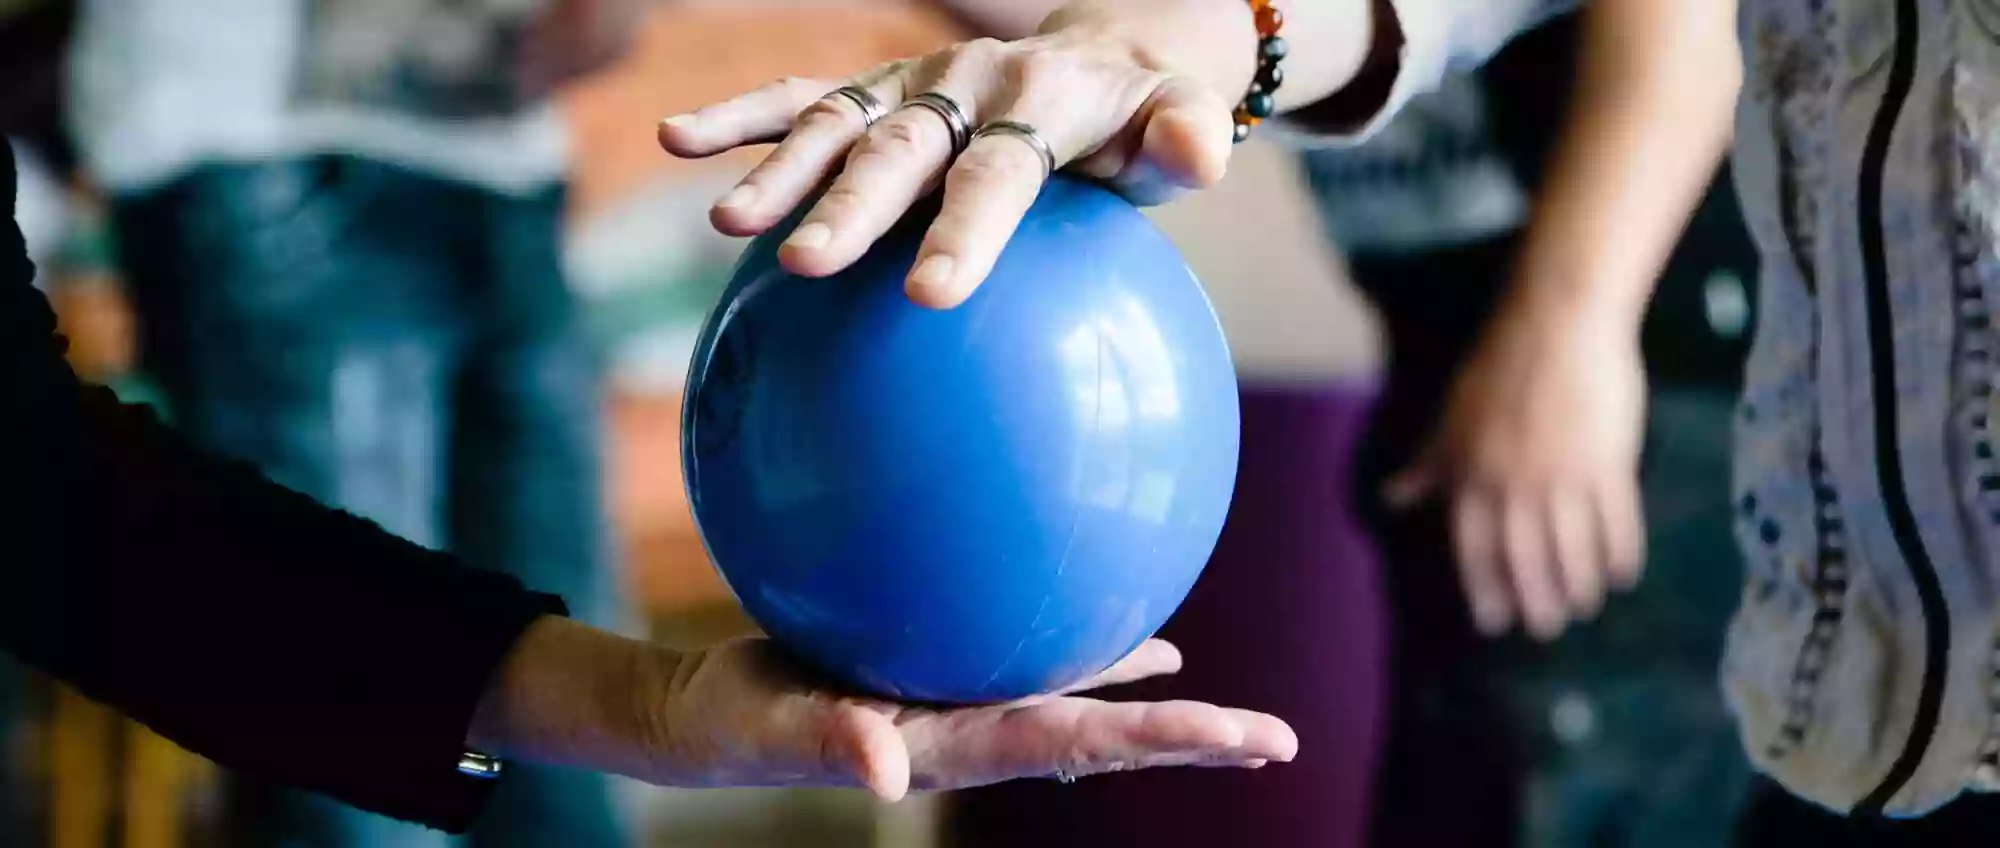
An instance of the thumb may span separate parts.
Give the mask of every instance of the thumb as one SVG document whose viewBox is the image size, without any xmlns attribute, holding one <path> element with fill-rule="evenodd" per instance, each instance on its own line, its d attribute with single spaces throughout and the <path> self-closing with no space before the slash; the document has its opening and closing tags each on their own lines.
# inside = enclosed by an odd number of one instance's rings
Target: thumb
<svg viewBox="0 0 2000 848">
<path fill-rule="evenodd" d="M 844 772 L 881 799 L 890 802 L 901 800 L 909 791 L 911 779 L 910 757 L 903 736 L 891 719 L 875 711 L 856 705 L 845 705 L 840 711 L 838 720 L 829 723 L 829 737 L 823 741 L 836 768 Z"/>
<path fill-rule="evenodd" d="M 1414 508 L 1435 493 L 1440 482 L 1436 464 L 1427 452 L 1390 478 L 1383 487 L 1383 497 L 1391 508 L 1399 511 Z"/>
<path fill-rule="evenodd" d="M 1139 205 L 1163 204 L 1185 190 L 1208 188 L 1223 179 L 1233 147 L 1233 125 L 1228 104 L 1200 85 L 1181 77 L 1169 77 L 1159 86 L 1137 116 L 1143 126 L 1136 157 L 1113 180 L 1120 192 Z"/>
</svg>

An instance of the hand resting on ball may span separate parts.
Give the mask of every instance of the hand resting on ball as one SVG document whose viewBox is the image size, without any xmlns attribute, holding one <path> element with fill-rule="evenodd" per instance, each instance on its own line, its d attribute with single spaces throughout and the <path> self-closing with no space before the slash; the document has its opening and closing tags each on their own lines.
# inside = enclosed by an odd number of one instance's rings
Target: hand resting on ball
<svg viewBox="0 0 2000 848">
<path fill-rule="evenodd" d="M 780 252 L 786 268 L 802 276 L 825 277 L 850 266 L 920 199 L 942 185 L 943 206 L 906 281 L 908 296 L 921 305 L 946 309 L 962 303 L 986 277 L 1053 166 L 1103 183 L 1138 204 L 1153 204 L 1218 182 L 1226 169 L 1235 131 L 1231 111 L 1258 72 L 1259 36 L 1252 3 L 1208 0 L 1075 0 L 1048 17 L 1034 37 L 1008 42 L 985 38 L 867 71 L 845 80 L 788 79 L 662 122 L 657 133 L 663 149 L 682 158 L 707 157 L 750 145 L 780 142 L 711 212 L 716 228 L 731 235 L 757 235 L 777 225 L 833 179 Z M 1289 109 L 1323 100 L 1355 79 L 1371 51 L 1378 0 L 1325 0 L 1286 6 L 1285 38 L 1293 45 L 1275 107 Z M 966 131 L 1004 122 L 1031 127 L 1049 157 L 1017 133 L 959 133 L 934 109 L 913 107 L 921 95 L 940 96 L 961 110 Z M 854 98 L 829 95 L 846 85 L 883 107 L 878 120 L 870 121 Z"/>
</svg>

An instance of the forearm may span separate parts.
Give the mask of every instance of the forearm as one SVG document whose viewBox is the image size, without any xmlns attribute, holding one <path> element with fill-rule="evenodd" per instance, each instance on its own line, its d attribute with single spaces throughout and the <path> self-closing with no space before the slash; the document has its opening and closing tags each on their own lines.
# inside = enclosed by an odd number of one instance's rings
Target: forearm
<svg viewBox="0 0 2000 848">
<path fill-rule="evenodd" d="M 1539 193 L 1518 269 L 1514 301 L 1522 307 L 1580 309 L 1635 332 L 1659 275 L 1691 213 L 1705 193 L 1729 142 L 1741 70 L 1734 30 L 1734 3 L 1729 0 L 1599 0 L 1586 7 L 1577 81 L 1566 125 Z"/>
<path fill-rule="evenodd" d="M 643 742 L 658 742 L 658 716 L 643 712 L 648 704 L 664 709 L 676 667 L 685 655 L 668 648 L 631 639 L 551 615 L 532 624 L 493 676 L 470 725 L 466 742 L 472 748 L 510 758 L 645 778 L 654 749 Z"/>
</svg>

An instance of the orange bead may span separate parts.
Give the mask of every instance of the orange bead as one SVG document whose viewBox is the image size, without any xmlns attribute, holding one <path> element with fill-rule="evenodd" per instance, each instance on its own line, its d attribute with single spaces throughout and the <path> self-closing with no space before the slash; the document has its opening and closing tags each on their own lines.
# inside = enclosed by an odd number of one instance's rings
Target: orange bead
<svg viewBox="0 0 2000 848">
<path fill-rule="evenodd" d="M 1236 123 L 1248 126 L 1254 127 L 1260 124 L 1264 120 L 1248 112 L 1245 108 L 1239 107 L 1234 111 L 1233 118 Z"/>
<path fill-rule="evenodd" d="M 1252 10 L 1260 12 L 1265 9 L 1270 7 L 1272 0 L 1248 0 Z"/>
<path fill-rule="evenodd" d="M 1277 34 L 1283 25 L 1284 21 L 1284 16 L 1281 10 L 1273 6 L 1265 5 L 1256 9 L 1256 27 L 1259 34 L 1267 37 Z"/>
</svg>

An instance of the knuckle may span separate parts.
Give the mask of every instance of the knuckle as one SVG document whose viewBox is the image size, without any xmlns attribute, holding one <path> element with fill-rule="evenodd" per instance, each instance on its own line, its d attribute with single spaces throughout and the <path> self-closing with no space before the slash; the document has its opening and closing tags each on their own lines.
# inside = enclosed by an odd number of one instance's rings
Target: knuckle
<svg viewBox="0 0 2000 848">
<path fill-rule="evenodd" d="M 968 63 L 991 63 L 1007 50 L 1007 43 L 988 36 L 958 43 L 946 49 L 945 54 L 951 64 Z"/>
<path fill-rule="evenodd" d="M 1004 69 L 1008 82 L 1022 89 L 1037 89 L 1073 85 L 1085 72 L 1084 62 L 1066 52 L 1050 49 L 1036 49 L 1019 52 Z"/>
<path fill-rule="evenodd" d="M 859 118 L 846 113 L 842 106 L 823 99 L 812 103 L 800 112 L 794 123 L 794 129 L 819 133 L 846 133 L 859 128 Z"/>
<path fill-rule="evenodd" d="M 954 183 L 970 186 L 990 186 L 1028 179 L 1032 176 L 1019 157 L 1002 151 L 991 145 L 982 145 L 978 150 L 969 152 L 960 158 L 953 168 L 950 178 Z"/>
<path fill-rule="evenodd" d="M 812 81 L 804 77 L 793 75 L 779 77 L 766 84 L 763 88 L 768 91 L 780 93 L 793 93 L 812 85 Z"/>
<path fill-rule="evenodd" d="M 857 146 L 856 158 L 881 156 L 894 159 L 916 156 L 929 140 L 929 131 L 907 114 L 877 124 Z"/>
</svg>

